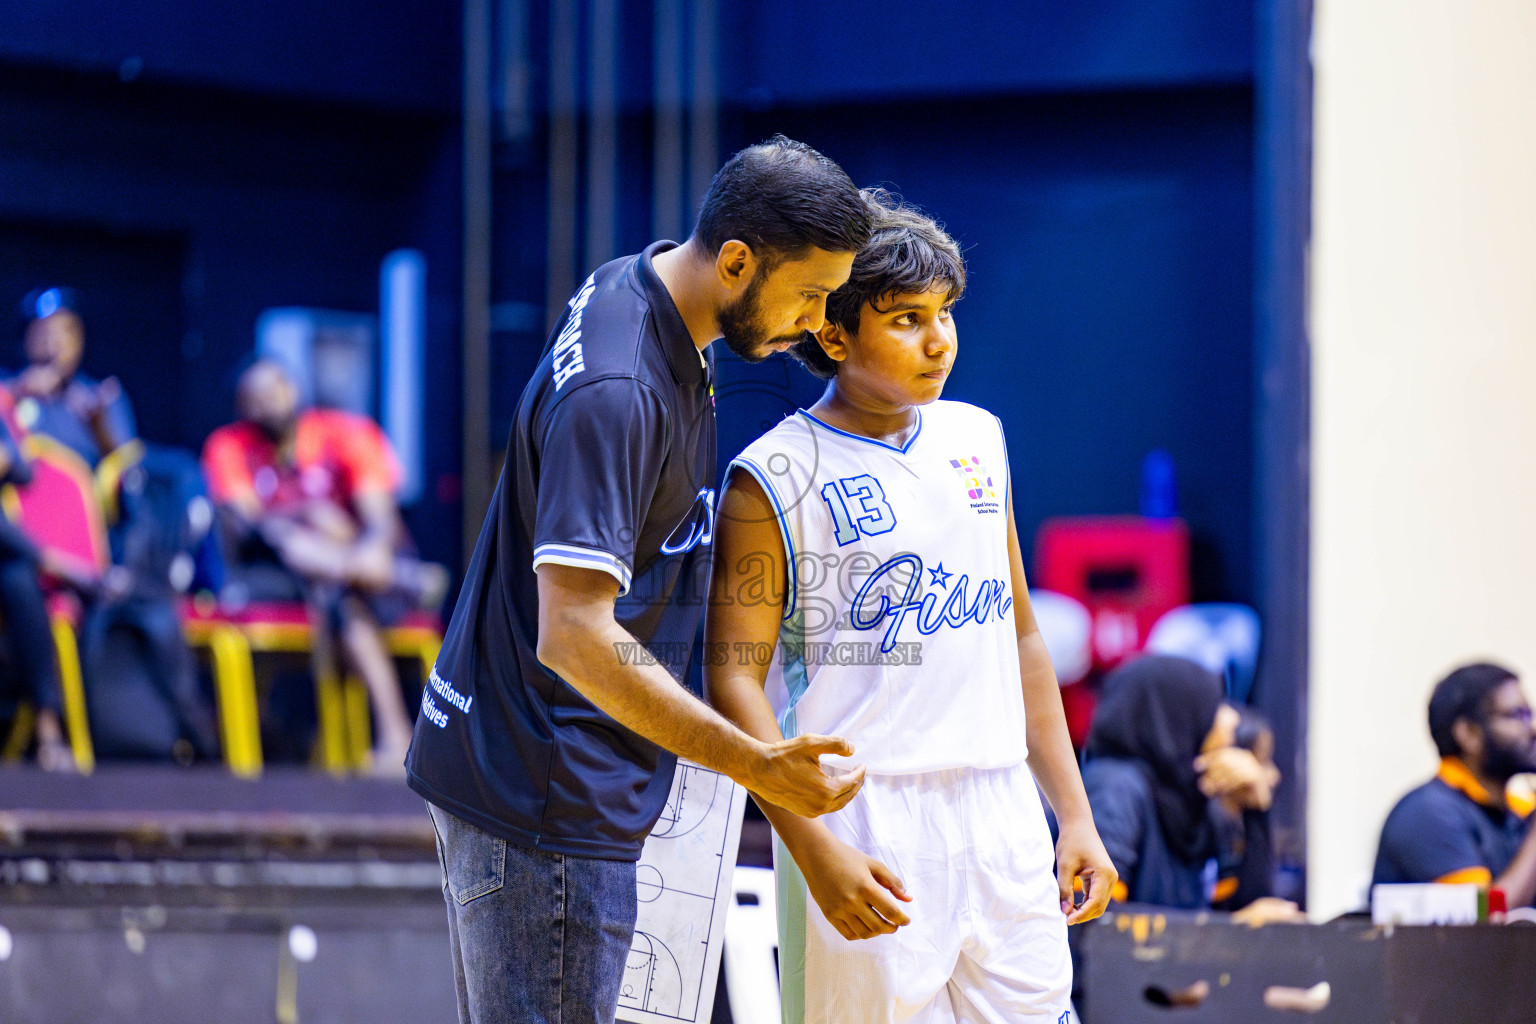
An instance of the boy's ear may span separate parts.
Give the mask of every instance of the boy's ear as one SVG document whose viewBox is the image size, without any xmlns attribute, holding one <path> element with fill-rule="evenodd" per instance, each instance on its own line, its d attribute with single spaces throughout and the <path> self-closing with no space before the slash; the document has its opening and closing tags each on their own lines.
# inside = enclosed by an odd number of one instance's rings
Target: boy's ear
<svg viewBox="0 0 1536 1024">
<path fill-rule="evenodd" d="M 826 320 L 819 332 L 815 336 L 822 349 L 829 358 L 837 362 L 843 361 L 848 357 L 849 335 L 844 329 L 830 320 Z"/>
</svg>

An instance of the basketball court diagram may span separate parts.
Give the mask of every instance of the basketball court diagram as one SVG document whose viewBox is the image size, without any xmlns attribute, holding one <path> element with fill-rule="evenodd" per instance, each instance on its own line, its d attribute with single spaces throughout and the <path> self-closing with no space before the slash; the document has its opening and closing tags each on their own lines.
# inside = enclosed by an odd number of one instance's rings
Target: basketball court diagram
<svg viewBox="0 0 1536 1024">
<path fill-rule="evenodd" d="M 723 775 L 680 759 L 665 807 L 643 849 L 637 869 L 638 919 L 620 990 L 617 1020 L 639 1024 L 693 1024 L 708 1020 L 712 1008 L 724 935 L 724 915 L 729 902 L 746 796 L 745 791 Z"/>
</svg>

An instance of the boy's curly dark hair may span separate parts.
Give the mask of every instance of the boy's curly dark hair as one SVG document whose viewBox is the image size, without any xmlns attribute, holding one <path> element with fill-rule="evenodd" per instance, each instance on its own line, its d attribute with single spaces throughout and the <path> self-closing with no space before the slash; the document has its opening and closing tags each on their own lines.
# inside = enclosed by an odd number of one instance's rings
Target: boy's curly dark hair
<svg viewBox="0 0 1536 1024">
<path fill-rule="evenodd" d="M 865 304 L 880 312 L 881 302 L 901 293 L 922 293 L 941 285 L 947 286 L 947 302 L 957 301 L 965 289 L 966 269 L 960 247 L 938 222 L 884 189 L 863 189 L 860 194 L 869 207 L 872 231 L 867 243 L 858 252 L 848 281 L 827 298 L 826 320 L 850 332 L 857 332 Z M 838 363 L 827 356 L 816 337 L 809 334 L 791 349 L 789 353 L 822 380 L 836 377 Z"/>
</svg>

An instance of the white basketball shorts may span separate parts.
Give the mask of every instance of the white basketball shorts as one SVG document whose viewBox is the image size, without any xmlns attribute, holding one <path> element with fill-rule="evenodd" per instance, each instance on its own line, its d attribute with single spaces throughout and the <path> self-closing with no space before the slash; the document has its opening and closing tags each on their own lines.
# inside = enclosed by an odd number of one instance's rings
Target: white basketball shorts
<svg viewBox="0 0 1536 1024">
<path fill-rule="evenodd" d="M 1039 794 L 1026 764 L 1000 769 L 956 769 L 897 776 L 869 776 L 858 795 L 844 809 L 821 818 L 838 838 L 890 867 L 902 879 L 914 901 L 901 905 L 912 921 L 892 934 L 861 940 L 845 940 L 821 913 L 800 872 L 780 843 L 775 850 L 779 907 L 781 989 L 785 1024 L 1066 1024 L 1070 1017 L 1071 963 L 1054 870 L 1054 853 Z"/>
</svg>

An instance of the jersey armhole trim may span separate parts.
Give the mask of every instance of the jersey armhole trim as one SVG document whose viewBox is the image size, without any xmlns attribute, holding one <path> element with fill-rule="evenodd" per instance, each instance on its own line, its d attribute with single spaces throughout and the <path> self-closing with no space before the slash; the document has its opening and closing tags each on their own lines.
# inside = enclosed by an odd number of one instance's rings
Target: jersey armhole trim
<svg viewBox="0 0 1536 1024">
<path fill-rule="evenodd" d="M 621 559 L 611 553 L 597 549 L 565 544 L 546 543 L 536 548 L 532 565 L 535 572 L 542 564 L 558 564 L 574 567 L 606 571 L 620 583 L 620 597 L 628 593 L 632 579 L 631 571 Z"/>
<path fill-rule="evenodd" d="M 1011 497 L 1011 467 L 1009 459 L 1006 435 L 1001 419 L 994 414 L 993 418 L 997 424 L 1002 453 L 1004 460 L 1005 498 L 1004 504 L 1005 510 Z"/>
<path fill-rule="evenodd" d="M 774 508 L 784 547 L 787 583 L 787 591 L 782 619 L 787 620 L 793 616 L 797 603 L 798 583 L 794 545 L 789 530 L 785 508 L 765 472 L 752 461 L 739 455 L 727 469 L 740 467 L 749 473 L 763 489 Z"/>
</svg>

